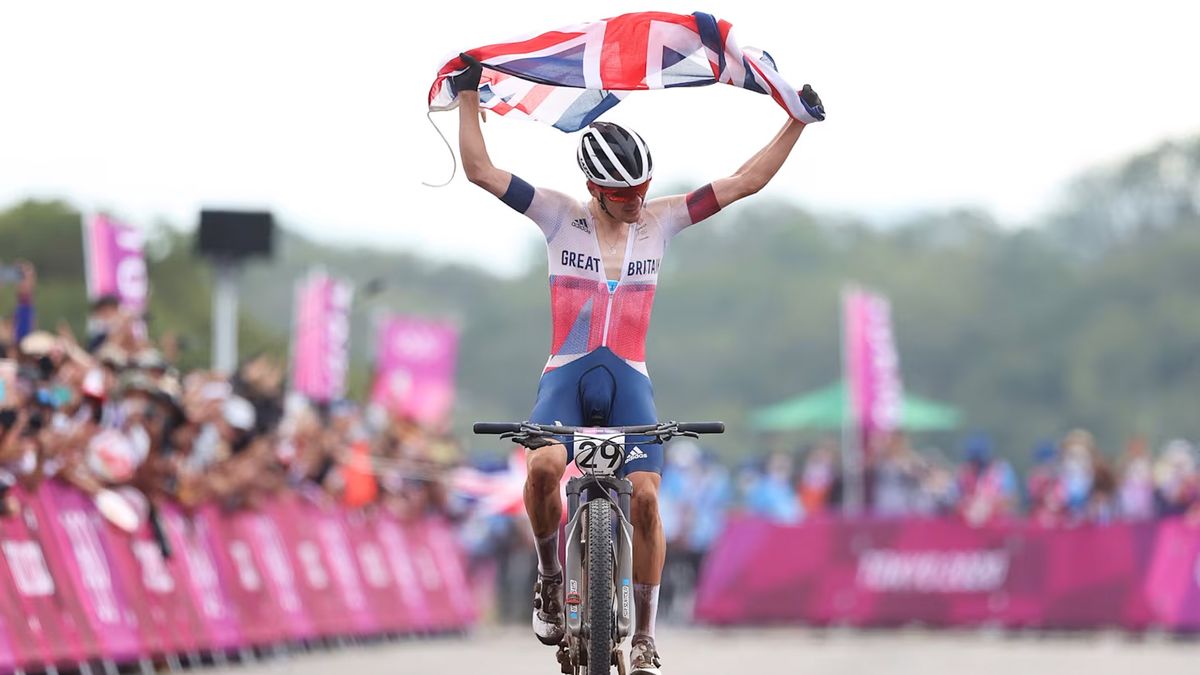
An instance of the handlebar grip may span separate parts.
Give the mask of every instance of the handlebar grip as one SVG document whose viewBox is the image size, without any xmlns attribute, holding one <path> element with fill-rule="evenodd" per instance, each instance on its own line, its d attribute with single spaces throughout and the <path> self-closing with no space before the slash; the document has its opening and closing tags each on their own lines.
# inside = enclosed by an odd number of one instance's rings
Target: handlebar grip
<svg viewBox="0 0 1200 675">
<path fill-rule="evenodd" d="M 680 423 L 677 428 L 681 432 L 688 432 L 700 434 L 720 434 L 725 432 L 725 424 L 722 422 L 695 422 L 693 423 Z"/>
<path fill-rule="evenodd" d="M 488 435 L 497 435 L 505 433 L 515 433 L 521 431 L 521 425 L 517 423 L 498 423 L 478 422 L 473 425 L 473 430 L 475 434 Z"/>
</svg>

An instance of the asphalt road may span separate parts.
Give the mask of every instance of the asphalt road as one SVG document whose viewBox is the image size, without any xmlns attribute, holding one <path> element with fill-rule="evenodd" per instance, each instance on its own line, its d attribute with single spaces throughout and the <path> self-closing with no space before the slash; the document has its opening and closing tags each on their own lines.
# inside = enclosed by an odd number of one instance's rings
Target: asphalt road
<svg viewBox="0 0 1200 675">
<path fill-rule="evenodd" d="M 792 674 L 849 675 L 1036 675 L 1042 673 L 1058 675 L 1170 675 L 1200 672 L 1200 643 L 1155 636 L 1134 637 L 1106 633 L 1082 635 L 1020 635 L 980 632 L 935 632 L 913 631 L 879 632 L 785 629 L 720 631 L 697 629 L 663 628 L 658 639 L 664 662 L 663 675 L 761 675 Z M 552 649 L 541 645 L 526 631 L 507 629 L 482 629 L 464 637 L 413 640 L 293 655 L 252 665 L 205 672 L 235 675 L 402 675 L 410 673 L 445 675 L 464 673 L 499 675 L 552 675 L 559 672 Z"/>
</svg>

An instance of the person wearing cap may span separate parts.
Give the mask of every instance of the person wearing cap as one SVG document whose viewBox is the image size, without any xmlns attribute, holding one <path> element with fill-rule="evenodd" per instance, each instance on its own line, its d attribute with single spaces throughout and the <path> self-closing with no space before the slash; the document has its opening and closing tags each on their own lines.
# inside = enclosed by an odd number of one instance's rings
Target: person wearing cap
<svg viewBox="0 0 1200 675">
<path fill-rule="evenodd" d="M 230 444 L 235 454 L 242 450 L 255 428 L 256 414 L 254 407 L 247 399 L 239 396 L 231 396 L 221 405 L 221 416 L 219 424 L 222 428 L 222 434 Z"/>
<path fill-rule="evenodd" d="M 147 347 L 140 350 L 133 355 L 131 360 L 134 367 L 146 371 L 154 378 L 158 378 L 166 374 L 170 367 L 160 351 L 152 347 Z"/>
</svg>

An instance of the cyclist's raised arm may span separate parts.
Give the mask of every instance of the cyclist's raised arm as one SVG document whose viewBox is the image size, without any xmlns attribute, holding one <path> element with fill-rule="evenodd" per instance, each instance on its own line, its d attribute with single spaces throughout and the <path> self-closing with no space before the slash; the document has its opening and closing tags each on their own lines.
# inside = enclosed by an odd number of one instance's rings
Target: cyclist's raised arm
<svg viewBox="0 0 1200 675">
<path fill-rule="evenodd" d="M 656 199 L 647 203 L 647 209 L 652 212 L 659 212 L 665 235 L 669 240 L 683 230 L 712 216 L 733 202 L 757 192 L 775 175 L 790 152 L 804 127 L 804 123 L 790 119 L 772 141 L 758 152 L 731 176 L 717 180 L 686 194 Z"/>
<path fill-rule="evenodd" d="M 460 105 L 460 118 L 459 137 L 460 153 L 464 169 L 468 179 L 497 197 L 502 197 L 508 188 L 511 178 L 511 173 L 494 167 L 488 154 L 480 126 L 480 113 L 478 92 L 469 91 L 459 93 Z"/>
<path fill-rule="evenodd" d="M 744 164 L 731 176 L 713 182 L 712 187 L 718 208 L 723 208 L 743 198 L 758 192 L 774 177 L 791 152 L 805 126 L 803 122 L 791 118 L 770 142 Z M 813 107 L 823 107 L 818 95 L 806 84 L 801 96 L 805 103 Z"/>
<path fill-rule="evenodd" d="M 743 198 L 758 192 L 774 177 L 790 153 L 803 130 L 805 123 L 790 118 L 784 126 L 769 143 L 744 164 L 731 176 L 713 181 L 712 186 L 718 207 L 723 208 Z"/>
<path fill-rule="evenodd" d="M 478 87 L 483 68 L 478 61 L 466 54 L 460 55 L 469 66 L 467 70 L 456 76 L 454 83 L 458 91 L 460 124 L 459 125 L 459 148 L 464 170 L 469 180 L 497 197 L 502 197 L 508 188 L 511 180 L 511 174 L 495 167 L 489 157 L 480 124 L 480 113 Z"/>
</svg>

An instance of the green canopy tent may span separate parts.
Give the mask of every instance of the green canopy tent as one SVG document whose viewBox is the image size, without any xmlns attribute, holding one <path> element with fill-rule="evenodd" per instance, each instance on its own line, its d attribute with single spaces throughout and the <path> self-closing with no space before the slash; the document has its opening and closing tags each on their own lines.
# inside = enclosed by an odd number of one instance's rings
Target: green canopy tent
<svg viewBox="0 0 1200 675">
<path fill-rule="evenodd" d="M 756 431 L 773 432 L 803 430 L 837 430 L 842 428 L 846 399 L 845 382 L 838 382 L 826 387 L 752 412 L 750 416 L 751 425 Z M 960 411 L 949 405 L 914 396 L 905 392 L 901 413 L 901 428 L 907 431 L 939 431 L 952 430 L 959 425 L 961 416 Z"/>
</svg>

